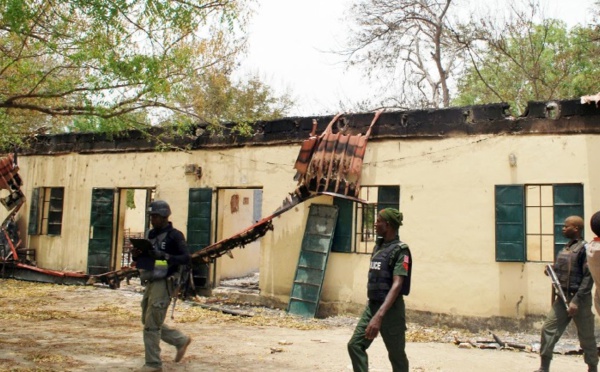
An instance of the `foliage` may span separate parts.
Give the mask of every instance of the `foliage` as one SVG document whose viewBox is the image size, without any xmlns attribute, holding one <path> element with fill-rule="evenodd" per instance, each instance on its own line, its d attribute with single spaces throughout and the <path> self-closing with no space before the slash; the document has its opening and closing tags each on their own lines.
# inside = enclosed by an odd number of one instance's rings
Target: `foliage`
<svg viewBox="0 0 600 372">
<path fill-rule="evenodd" d="M 190 101 L 195 112 L 207 123 L 214 124 L 210 128 L 218 132 L 220 128 L 217 123 L 228 121 L 238 124 L 233 130 L 244 135 L 251 135 L 251 124 L 260 120 L 266 120 L 280 118 L 291 106 L 292 102 L 290 97 L 285 95 L 276 99 L 271 95 L 269 88 L 255 77 L 251 77 L 245 82 L 232 82 L 230 75 L 217 71 L 210 71 L 198 77 L 190 87 L 187 95 L 191 97 Z"/>
<path fill-rule="evenodd" d="M 136 209 L 135 200 L 135 189 L 127 189 L 126 192 L 126 207 L 129 209 Z"/>
<path fill-rule="evenodd" d="M 537 25 L 528 18 L 520 17 L 499 32 L 491 28 L 480 28 L 477 32 L 480 43 L 471 43 L 468 48 L 473 62 L 460 79 L 458 86 L 458 94 L 452 103 L 456 105 L 469 105 L 496 102 L 508 102 L 515 115 L 521 115 L 528 101 L 545 101 L 555 99 L 575 98 L 600 91 L 600 85 L 595 77 L 600 73 L 597 57 L 600 51 L 600 43 L 592 41 L 593 28 L 576 27 L 569 31 L 564 22 L 547 18 Z"/>
<path fill-rule="evenodd" d="M 518 115 L 529 101 L 571 98 L 600 91 L 597 75 L 600 66 L 596 61 L 600 51 L 599 2 L 596 6 L 596 25 L 575 27 L 569 31 L 565 23 L 544 17 L 541 0 L 518 1 L 510 0 L 480 17 L 472 10 L 479 3 L 467 0 L 361 0 L 352 8 L 353 26 L 346 53 L 348 65 L 364 67 L 367 75 L 379 79 L 389 90 L 381 93 L 385 98 L 380 105 L 399 109 L 436 108 L 441 106 L 482 104 L 507 101 Z M 467 20 L 464 11 L 468 7 L 471 15 Z M 365 108 L 373 102 L 362 102 L 361 107 Z M 462 17 L 458 17 L 462 7 Z"/>
<path fill-rule="evenodd" d="M 197 113 L 194 106 L 182 100 L 184 92 L 208 71 L 232 71 L 231 67 L 244 51 L 245 41 L 240 36 L 251 13 L 246 3 L 253 0 L 74 0 L 0 0 L 0 128 L 3 134 L 0 143 L 18 143 L 22 137 L 37 132 L 87 131 L 94 130 L 114 132 L 125 129 L 146 129 L 151 124 L 178 124 L 175 118 L 183 118 L 183 124 L 200 121 L 207 116 L 206 112 Z M 257 80 L 252 80 L 243 92 L 250 95 L 254 89 L 266 97 L 258 106 L 246 108 L 258 115 L 280 113 L 279 109 L 271 109 L 271 105 L 279 102 L 268 87 Z M 212 117 L 221 120 L 240 119 L 211 112 Z M 236 94 L 239 87 L 222 87 Z M 244 98 L 235 103 L 255 104 Z M 250 122 L 257 116 L 245 119 Z"/>
</svg>

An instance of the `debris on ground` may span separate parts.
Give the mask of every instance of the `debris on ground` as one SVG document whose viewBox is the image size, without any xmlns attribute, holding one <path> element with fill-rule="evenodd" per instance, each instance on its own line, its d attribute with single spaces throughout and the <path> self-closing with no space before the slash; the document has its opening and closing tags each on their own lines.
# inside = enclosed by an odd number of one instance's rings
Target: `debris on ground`
<svg viewBox="0 0 600 372">
<path fill-rule="evenodd" d="M 235 323 L 259 327 L 270 326 L 302 330 L 308 330 L 342 328 L 353 329 L 360 318 L 356 315 L 341 315 L 324 318 L 306 318 L 288 313 L 282 309 L 243 303 L 233 303 L 226 299 L 215 297 L 197 297 L 194 299 L 178 302 L 175 313 L 175 323 L 191 323 L 201 320 L 209 324 Z M 476 333 L 461 329 L 431 326 L 409 322 L 407 326 L 406 341 L 422 343 L 429 342 L 452 343 L 461 348 L 468 348 L 522 351 L 532 353 L 539 352 L 539 333 L 526 332 L 516 333 L 499 330 Z M 35 310 L 41 305 L 60 297 L 61 291 L 82 291 L 82 287 L 20 281 L 9 279 L 0 282 L 0 298 L 11 298 L 10 304 L 16 305 L 10 309 L 5 308 L 0 317 L 4 319 L 30 319 L 34 318 L 58 319 L 77 316 L 76 313 L 61 313 L 54 311 L 43 311 Z M 136 319 L 135 311 L 114 305 L 101 305 L 86 310 L 109 316 L 114 321 L 126 323 Z M 253 275 L 243 278 L 229 279 L 222 282 L 224 288 L 243 290 L 256 290 L 248 288 L 258 287 L 258 275 Z M 566 355 L 581 353 L 577 338 L 564 335 L 555 348 L 555 353 Z M 130 284 L 117 289 L 127 296 L 134 294 L 140 295 L 144 290 L 135 277 Z M 289 345 L 284 341 L 280 341 L 279 345 Z M 317 342 L 328 342 L 321 340 L 313 340 Z"/>
</svg>

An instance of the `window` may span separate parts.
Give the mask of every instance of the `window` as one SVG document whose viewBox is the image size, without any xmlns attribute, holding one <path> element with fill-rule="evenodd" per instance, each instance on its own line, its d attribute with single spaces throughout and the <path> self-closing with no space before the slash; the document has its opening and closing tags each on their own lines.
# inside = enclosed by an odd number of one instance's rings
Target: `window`
<svg viewBox="0 0 600 372">
<path fill-rule="evenodd" d="M 400 190 L 399 186 L 366 186 L 361 188 L 359 196 L 360 198 L 369 202 L 369 204 L 364 204 L 353 202 L 347 199 L 339 198 L 334 198 L 334 205 L 338 205 L 338 217 L 332 245 L 332 251 L 337 252 L 350 252 L 371 254 L 376 238 L 374 227 L 377 212 L 387 207 L 399 208 L 400 194 Z"/>
<path fill-rule="evenodd" d="M 583 184 L 529 184 L 527 185 L 498 185 L 495 189 L 496 245 L 496 261 L 519 262 L 531 261 L 536 262 L 553 262 L 556 254 L 567 240 L 562 236 L 562 226 L 565 218 L 572 215 L 578 215 L 583 217 Z"/>
<path fill-rule="evenodd" d="M 64 197 L 64 188 L 60 187 L 43 187 L 39 188 L 34 188 L 32 193 L 28 231 L 29 235 L 43 235 L 60 236 L 62 229 L 62 221 Z"/>
</svg>

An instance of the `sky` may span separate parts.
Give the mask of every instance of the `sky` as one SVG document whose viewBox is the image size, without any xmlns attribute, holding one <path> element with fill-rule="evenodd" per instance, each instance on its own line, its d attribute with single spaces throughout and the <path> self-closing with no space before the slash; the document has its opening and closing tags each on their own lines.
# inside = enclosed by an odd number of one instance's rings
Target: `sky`
<svg viewBox="0 0 600 372">
<path fill-rule="evenodd" d="M 257 74 L 278 93 L 291 92 L 297 103 L 296 107 L 290 111 L 290 116 L 328 115 L 338 113 L 341 102 L 347 105 L 373 95 L 375 89 L 368 84 L 357 69 L 348 70 L 344 64 L 342 57 L 330 51 L 342 49 L 346 37 L 345 32 L 348 26 L 343 16 L 353 0 L 258 0 L 258 5 L 249 27 L 249 52 L 241 67 L 243 71 Z M 569 26 L 590 21 L 589 10 L 596 0 L 542 0 L 545 4 L 547 17 L 563 19 Z M 505 2 L 501 0 L 495 0 L 499 5 Z"/>
</svg>

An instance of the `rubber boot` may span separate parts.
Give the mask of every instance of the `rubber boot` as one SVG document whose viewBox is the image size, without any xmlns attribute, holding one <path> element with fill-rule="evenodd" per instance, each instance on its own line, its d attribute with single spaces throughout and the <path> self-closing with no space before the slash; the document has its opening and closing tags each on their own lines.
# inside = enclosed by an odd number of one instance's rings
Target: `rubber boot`
<svg viewBox="0 0 600 372">
<path fill-rule="evenodd" d="M 588 365 L 588 372 L 598 372 L 598 370 L 597 366 L 592 365 Z"/>
<path fill-rule="evenodd" d="M 541 357 L 541 363 L 540 368 L 533 372 L 549 372 L 550 361 L 552 360 L 546 357 Z"/>
</svg>

